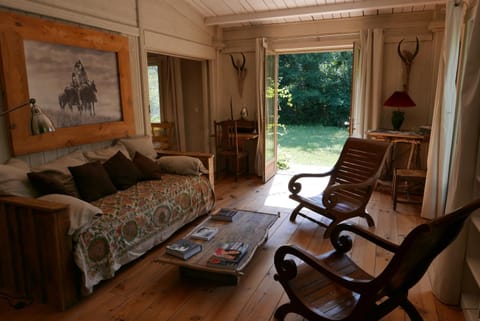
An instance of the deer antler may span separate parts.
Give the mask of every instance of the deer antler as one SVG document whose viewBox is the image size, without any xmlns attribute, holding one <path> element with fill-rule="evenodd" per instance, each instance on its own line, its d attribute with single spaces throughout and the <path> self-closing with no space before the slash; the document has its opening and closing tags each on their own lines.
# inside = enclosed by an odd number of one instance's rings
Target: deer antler
<svg viewBox="0 0 480 321">
<path fill-rule="evenodd" d="M 402 42 L 406 39 L 402 39 L 399 43 L 397 47 L 397 51 L 399 56 L 403 62 L 405 71 L 404 76 L 404 91 L 408 91 L 409 79 L 411 67 L 412 63 L 419 51 L 419 40 L 417 36 L 416 38 L 416 47 L 414 52 L 413 53 L 409 51 L 405 50 L 401 51 L 401 46 Z"/>
<path fill-rule="evenodd" d="M 237 74 L 237 78 L 239 90 L 239 93 L 242 98 L 243 94 L 243 86 L 247 71 L 245 67 L 246 62 L 246 58 L 242 51 L 241 55 L 242 57 L 242 61 L 240 64 L 240 60 L 235 61 L 232 54 L 230 56 L 233 67 L 236 69 Z"/>
</svg>

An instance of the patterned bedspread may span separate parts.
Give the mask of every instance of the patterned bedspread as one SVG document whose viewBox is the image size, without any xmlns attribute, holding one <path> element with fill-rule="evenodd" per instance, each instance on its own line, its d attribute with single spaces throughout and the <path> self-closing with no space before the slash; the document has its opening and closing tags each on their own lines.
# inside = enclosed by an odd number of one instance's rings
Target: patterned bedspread
<svg viewBox="0 0 480 321">
<path fill-rule="evenodd" d="M 97 216 L 88 224 L 80 229 L 74 236 L 74 256 L 76 263 L 83 273 L 84 286 L 86 291 L 90 293 L 95 285 L 102 280 L 113 277 L 116 271 L 123 265 L 137 258 L 156 245 L 164 241 L 183 225 L 208 212 L 212 209 L 215 201 L 214 194 L 209 183 L 203 176 L 185 176 L 164 174 L 162 180 L 142 181 L 126 190 L 104 197 L 91 203 L 103 210 L 104 214 Z"/>
</svg>

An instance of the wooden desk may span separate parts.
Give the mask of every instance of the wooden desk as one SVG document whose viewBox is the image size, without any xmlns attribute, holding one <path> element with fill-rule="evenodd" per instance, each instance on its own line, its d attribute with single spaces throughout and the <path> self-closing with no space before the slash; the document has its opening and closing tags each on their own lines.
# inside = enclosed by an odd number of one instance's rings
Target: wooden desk
<svg viewBox="0 0 480 321">
<path fill-rule="evenodd" d="M 383 130 L 367 130 L 367 136 L 372 139 L 376 139 L 385 141 L 389 141 L 395 144 L 398 143 L 405 143 L 410 144 L 410 150 L 406 169 L 412 168 L 412 164 L 415 166 L 418 156 L 418 146 L 427 139 L 427 136 L 414 132 L 403 131 Z"/>
</svg>

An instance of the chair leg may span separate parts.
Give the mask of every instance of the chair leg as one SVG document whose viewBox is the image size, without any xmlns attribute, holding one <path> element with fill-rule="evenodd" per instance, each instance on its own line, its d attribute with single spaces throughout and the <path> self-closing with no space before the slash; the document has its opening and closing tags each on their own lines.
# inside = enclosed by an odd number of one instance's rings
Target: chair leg
<svg viewBox="0 0 480 321">
<path fill-rule="evenodd" d="M 423 321 L 423 319 L 416 308 L 415 307 L 408 299 L 405 299 L 400 305 L 405 311 L 409 317 L 411 321 Z"/>
<path fill-rule="evenodd" d="M 371 227 L 375 225 L 373 218 L 367 213 L 365 211 L 363 216 L 366 220 L 369 227 Z"/>
<path fill-rule="evenodd" d="M 295 222 L 297 216 L 300 211 L 303 207 L 302 203 L 301 205 L 300 203 L 292 212 L 289 219 L 291 222 Z"/>
</svg>

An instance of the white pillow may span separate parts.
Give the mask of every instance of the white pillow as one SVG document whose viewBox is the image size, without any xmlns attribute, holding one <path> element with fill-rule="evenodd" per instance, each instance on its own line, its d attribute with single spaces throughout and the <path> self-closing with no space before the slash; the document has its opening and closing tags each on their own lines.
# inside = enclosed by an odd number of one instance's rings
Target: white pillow
<svg viewBox="0 0 480 321">
<path fill-rule="evenodd" d="M 155 150 L 152 140 L 151 136 L 137 136 L 135 137 L 125 138 L 119 139 L 119 143 L 124 145 L 130 154 L 130 158 L 134 158 L 135 153 L 138 152 L 147 157 L 153 159 L 157 159 L 157 153 Z"/>
<path fill-rule="evenodd" d="M 163 171 L 169 173 L 183 175 L 195 175 L 208 174 L 208 170 L 204 166 L 200 159 L 194 157 L 186 156 L 163 156 L 158 159 L 157 162 Z"/>
<path fill-rule="evenodd" d="M 28 164 L 19 159 L 12 158 L 4 164 L 0 164 L 0 195 L 7 195 L 29 197 L 35 197 L 39 195 L 32 185 L 27 175 L 30 169 Z"/>
<path fill-rule="evenodd" d="M 42 196 L 36 199 L 50 201 L 69 205 L 70 228 L 68 234 L 73 236 L 74 232 L 86 224 L 90 222 L 93 217 L 98 214 L 103 214 L 103 211 L 99 208 L 89 203 L 75 197 L 67 195 L 61 194 L 49 194 Z"/>
<path fill-rule="evenodd" d="M 105 162 L 112 157 L 119 151 L 123 153 L 127 158 L 131 159 L 131 158 L 128 151 L 124 145 L 120 144 L 115 144 L 115 145 L 101 149 L 93 151 L 87 151 L 83 153 L 86 158 L 90 161 L 99 161 L 103 163 Z"/>
</svg>

